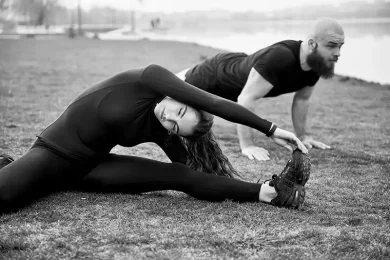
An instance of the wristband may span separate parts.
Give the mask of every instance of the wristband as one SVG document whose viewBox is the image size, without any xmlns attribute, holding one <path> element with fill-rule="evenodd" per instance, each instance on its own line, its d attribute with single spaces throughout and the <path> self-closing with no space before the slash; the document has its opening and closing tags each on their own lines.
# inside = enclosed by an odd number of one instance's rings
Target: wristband
<svg viewBox="0 0 390 260">
<path fill-rule="evenodd" d="M 277 125 L 273 123 L 272 124 L 272 125 L 270 129 L 266 135 L 268 137 L 272 136 L 274 133 L 277 127 Z"/>
</svg>

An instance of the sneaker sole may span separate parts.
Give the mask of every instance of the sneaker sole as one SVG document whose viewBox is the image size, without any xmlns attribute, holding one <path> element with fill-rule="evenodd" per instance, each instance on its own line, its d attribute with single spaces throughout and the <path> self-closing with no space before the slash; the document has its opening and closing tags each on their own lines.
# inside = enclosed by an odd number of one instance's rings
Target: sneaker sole
<svg viewBox="0 0 390 260">
<path fill-rule="evenodd" d="M 294 192 L 295 193 L 294 196 L 293 202 L 291 206 L 292 207 L 296 209 L 301 210 L 305 201 L 305 197 L 306 193 L 305 188 L 304 186 L 296 185 Z"/>
<path fill-rule="evenodd" d="M 292 160 L 294 167 L 297 171 L 297 176 L 296 183 L 303 186 L 306 184 L 310 177 L 310 173 L 311 167 L 310 158 L 307 154 L 303 154 L 299 149 L 295 149 L 293 153 L 293 158 Z"/>
</svg>

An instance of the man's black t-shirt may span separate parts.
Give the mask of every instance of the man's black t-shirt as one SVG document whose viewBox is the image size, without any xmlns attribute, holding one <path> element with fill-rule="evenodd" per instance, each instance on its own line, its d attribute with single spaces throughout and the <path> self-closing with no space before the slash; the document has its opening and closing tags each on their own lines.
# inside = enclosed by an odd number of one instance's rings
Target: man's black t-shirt
<svg viewBox="0 0 390 260">
<path fill-rule="evenodd" d="M 319 78 L 313 71 L 302 71 L 299 57 L 301 41 L 287 40 L 273 44 L 250 55 L 243 53 L 221 53 L 208 58 L 188 71 L 185 76 L 187 82 L 197 87 L 209 92 L 231 100 L 236 101 L 246 83 L 250 71 L 252 67 L 263 77 L 274 86 L 264 97 L 274 97 L 280 95 L 297 91 L 307 86 L 314 86 Z"/>
</svg>

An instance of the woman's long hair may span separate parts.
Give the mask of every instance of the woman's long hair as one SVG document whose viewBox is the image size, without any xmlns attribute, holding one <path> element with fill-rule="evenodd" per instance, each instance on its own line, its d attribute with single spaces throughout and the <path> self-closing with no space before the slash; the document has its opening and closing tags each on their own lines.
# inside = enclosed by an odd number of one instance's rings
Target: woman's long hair
<svg viewBox="0 0 390 260">
<path fill-rule="evenodd" d="M 218 142 L 211 129 L 213 124 L 213 115 L 203 111 L 199 111 L 198 116 L 198 123 L 195 128 L 192 136 L 181 138 L 187 150 L 187 160 L 186 165 L 195 170 L 199 171 L 232 178 L 238 177 L 242 178 L 241 174 L 233 168 L 227 157 L 223 153 L 218 144 Z"/>
</svg>

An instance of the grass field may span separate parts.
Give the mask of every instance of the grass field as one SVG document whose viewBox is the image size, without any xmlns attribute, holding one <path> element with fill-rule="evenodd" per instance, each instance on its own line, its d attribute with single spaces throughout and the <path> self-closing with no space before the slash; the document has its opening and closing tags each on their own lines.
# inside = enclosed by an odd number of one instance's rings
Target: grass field
<svg viewBox="0 0 390 260">
<path fill-rule="evenodd" d="M 334 149 L 327 151 L 311 150 L 312 174 L 307 186 L 306 203 L 302 211 L 279 208 L 260 203 L 213 203 L 197 200 L 182 193 L 171 191 L 149 193 L 140 195 L 61 192 L 42 199 L 15 213 L 0 215 L 0 259 L 355 259 L 390 259 L 390 87 L 336 76 L 333 80 L 319 81 L 311 104 L 309 125 L 312 133 L 319 140 L 331 145 Z M 91 84 L 121 70 L 141 67 L 155 62 L 176 72 L 195 63 L 218 50 L 192 44 L 169 42 L 138 41 L 134 42 L 88 40 L 84 39 L 66 40 L 0 40 L 0 150 L 17 158 L 27 151 L 37 135 L 60 114 L 77 93 Z M 272 160 L 260 163 L 240 157 L 235 125 L 217 118 L 214 130 L 223 149 L 236 167 L 251 181 L 264 180 L 281 171 L 290 155 L 259 134 L 257 143 L 270 151 Z M 258 114 L 275 122 L 284 129 L 292 131 L 290 112 L 292 94 L 261 101 L 257 110 Z M 142 156 L 168 162 L 162 151 L 153 144 L 145 144 L 132 148 L 115 147 L 115 152 Z"/>
</svg>

